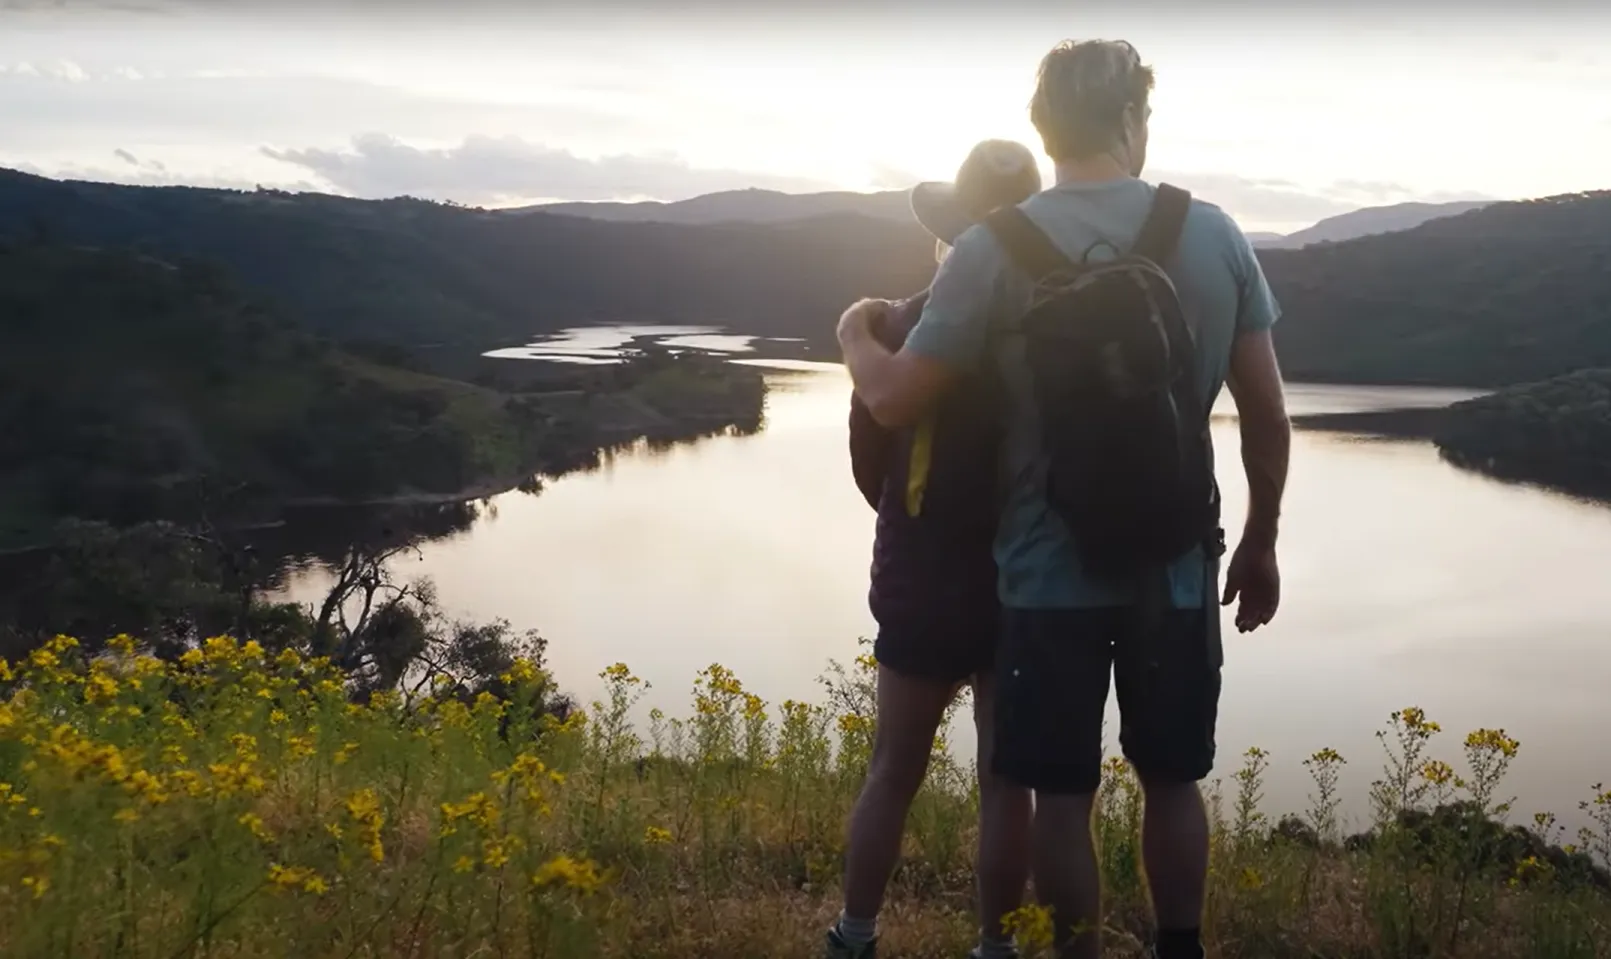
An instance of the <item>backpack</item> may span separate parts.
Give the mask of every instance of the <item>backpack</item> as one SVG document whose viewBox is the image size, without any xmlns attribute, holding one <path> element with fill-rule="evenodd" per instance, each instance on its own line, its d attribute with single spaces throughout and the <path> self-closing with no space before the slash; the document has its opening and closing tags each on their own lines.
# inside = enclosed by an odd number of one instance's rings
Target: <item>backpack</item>
<svg viewBox="0 0 1611 959">
<path fill-rule="evenodd" d="M 999 209 L 985 221 L 1015 264 L 1036 282 L 1031 305 L 1005 332 L 1019 336 L 1048 466 L 1044 493 L 1050 507 L 1067 527 L 1084 572 L 1102 580 L 1133 580 L 1155 574 L 1199 544 L 1212 545 L 1219 535 L 1219 495 L 1214 475 L 1208 414 L 1199 392 L 1195 340 L 1164 264 L 1173 257 L 1191 200 L 1188 192 L 1162 184 L 1134 247 L 1128 253 L 1104 262 L 1072 262 L 1017 206 Z"/>
<path fill-rule="evenodd" d="M 850 422 L 850 450 L 853 473 L 864 498 L 877 512 L 969 544 L 992 537 L 999 514 L 997 488 L 997 460 L 1001 435 L 996 377 L 988 369 L 970 376 L 943 397 L 934 410 L 908 429 L 888 430 L 874 422 L 859 398 L 852 395 Z M 879 340 L 890 350 L 899 349 L 920 315 L 928 295 L 926 291 L 898 304 L 890 326 L 878 331 Z"/>
</svg>

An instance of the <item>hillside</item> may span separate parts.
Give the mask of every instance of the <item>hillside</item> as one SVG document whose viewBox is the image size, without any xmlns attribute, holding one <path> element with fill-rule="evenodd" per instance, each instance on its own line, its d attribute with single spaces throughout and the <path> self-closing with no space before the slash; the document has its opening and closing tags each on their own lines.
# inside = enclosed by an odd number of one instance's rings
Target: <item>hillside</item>
<svg viewBox="0 0 1611 959">
<path fill-rule="evenodd" d="M 1434 439 L 1445 456 L 1456 463 L 1503 478 L 1538 482 L 1587 496 L 1611 497 L 1611 368 L 1585 370 L 1533 384 L 1519 385 L 1452 406 L 1442 417 Z"/>
<path fill-rule="evenodd" d="M 1433 220 L 1411 230 L 1294 250 L 1263 250 L 1259 254 L 1286 316 L 1277 327 L 1277 341 L 1286 371 L 1293 379 L 1485 387 L 1539 380 L 1588 366 L 1611 366 L 1611 191 L 1498 204 L 1455 217 Z"/>
<path fill-rule="evenodd" d="M 524 472 L 590 455 L 599 444 L 667 428 L 687 435 L 760 415 L 758 376 L 732 367 L 705 383 L 691 384 L 681 370 L 554 370 L 560 386 L 590 385 L 603 399 L 561 417 L 539 397 L 512 395 L 366 360 L 333 347 L 241 296 L 216 268 L 128 254 L 49 245 L 0 245 L 0 489 L 0 547 L 33 540 L 56 519 L 70 516 L 123 522 L 307 501 L 452 494 L 498 478 L 513 486 Z M 740 393 L 711 397 L 729 386 Z"/>
<path fill-rule="evenodd" d="M 1260 248 L 1298 249 L 1317 243 L 1337 242 L 1411 229 L 1436 219 L 1454 216 L 1490 205 L 1486 200 L 1473 202 L 1421 203 L 1414 202 L 1364 208 L 1324 219 L 1310 227 L 1287 235 L 1271 234 L 1250 234 L 1249 238 Z"/>
</svg>

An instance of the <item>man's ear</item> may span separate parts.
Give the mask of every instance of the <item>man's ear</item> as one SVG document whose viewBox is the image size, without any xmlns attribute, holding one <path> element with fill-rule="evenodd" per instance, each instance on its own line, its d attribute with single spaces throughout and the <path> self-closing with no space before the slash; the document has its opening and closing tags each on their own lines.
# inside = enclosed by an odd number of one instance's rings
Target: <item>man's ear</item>
<svg viewBox="0 0 1611 959">
<path fill-rule="evenodd" d="M 1146 105 L 1132 102 L 1125 107 L 1123 118 L 1123 125 L 1127 146 L 1144 133 L 1147 120 Z"/>
</svg>

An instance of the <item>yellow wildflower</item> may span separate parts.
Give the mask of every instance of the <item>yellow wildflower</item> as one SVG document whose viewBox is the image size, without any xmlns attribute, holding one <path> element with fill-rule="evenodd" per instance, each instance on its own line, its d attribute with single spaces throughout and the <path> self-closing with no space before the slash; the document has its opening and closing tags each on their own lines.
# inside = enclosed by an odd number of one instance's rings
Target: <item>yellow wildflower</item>
<svg viewBox="0 0 1611 959">
<path fill-rule="evenodd" d="M 670 843 L 673 837 L 670 831 L 663 828 L 651 825 L 646 828 L 645 837 L 645 842 L 650 845 L 658 845 Z"/>
<path fill-rule="evenodd" d="M 265 843 L 273 842 L 273 835 L 268 830 L 262 818 L 255 813 L 247 812 L 238 817 L 237 822 L 248 829 L 256 839 Z"/>
<path fill-rule="evenodd" d="M 1441 731 L 1441 726 L 1437 723 L 1427 719 L 1425 711 L 1421 708 L 1412 706 L 1404 708 L 1395 714 L 1395 718 L 1402 723 L 1406 730 L 1427 736 Z"/>
<path fill-rule="evenodd" d="M 1519 742 L 1509 737 L 1503 729 L 1479 729 L 1469 734 L 1465 744 L 1467 749 L 1499 753 L 1508 758 L 1514 758 L 1519 748 Z"/>
<path fill-rule="evenodd" d="M 462 819 L 470 822 L 483 832 L 492 830 L 499 821 L 501 813 L 495 801 L 483 792 L 476 792 L 459 804 L 445 803 L 440 807 L 443 820 L 441 835 L 448 836 L 456 832 L 456 823 Z"/>
<path fill-rule="evenodd" d="M 1442 786 L 1456 779 L 1454 771 L 1447 763 L 1440 760 L 1433 760 L 1426 763 L 1421 770 L 1422 777 L 1432 784 Z"/>
<path fill-rule="evenodd" d="M 287 890 L 298 889 L 316 895 L 322 895 L 328 888 L 324 880 L 312 869 L 305 867 L 288 867 L 273 863 L 269 869 L 268 880 L 275 888 Z"/>
<path fill-rule="evenodd" d="M 160 778 L 143 769 L 132 772 L 124 783 L 125 790 L 152 805 L 159 805 L 167 801 L 168 794 Z"/>
<path fill-rule="evenodd" d="M 1535 856 L 1529 856 L 1518 863 L 1514 873 L 1507 883 L 1512 886 L 1520 886 L 1548 878 L 1552 872 L 1552 868 L 1549 863 L 1540 860 Z"/>
<path fill-rule="evenodd" d="M 118 683 L 103 671 L 96 669 L 91 672 L 85 681 L 84 692 L 85 701 L 92 704 L 103 704 L 116 697 L 118 690 Z"/>
<path fill-rule="evenodd" d="M 621 683 L 630 686 L 643 684 L 643 680 L 633 674 L 626 664 L 617 662 L 600 673 L 600 678 L 610 682 Z"/>
<path fill-rule="evenodd" d="M 446 728 L 462 728 L 468 724 L 470 714 L 468 708 L 461 702 L 455 699 L 450 699 L 440 704 L 437 711 L 442 726 Z"/>
<path fill-rule="evenodd" d="M 175 786 L 182 789 L 190 798 L 202 798 L 208 794 L 209 788 L 207 784 L 196 771 L 188 769 L 182 769 L 171 773 L 170 778 Z"/>
<path fill-rule="evenodd" d="M 373 789 L 366 788 L 353 793 L 346 801 L 345 806 L 348 814 L 359 828 L 359 834 L 366 845 L 368 854 L 373 861 L 380 862 L 384 860 L 384 848 L 382 843 L 381 834 L 385 818 L 378 795 Z"/>
<path fill-rule="evenodd" d="M 1014 938 L 1020 947 L 1029 951 L 1036 951 L 1049 948 L 1054 938 L 1052 918 L 1050 910 L 1040 905 L 1028 904 L 1010 912 L 1002 918 L 1002 928 Z"/>
<path fill-rule="evenodd" d="M 596 864 L 589 860 L 578 860 L 566 855 L 559 855 L 542 865 L 533 876 L 533 884 L 539 887 L 563 886 L 586 895 L 596 891 L 603 885 L 603 878 L 598 871 Z"/>
<path fill-rule="evenodd" d="M 512 835 L 507 835 L 501 838 L 483 840 L 482 849 L 483 862 L 487 867 L 495 869 L 500 868 L 510 861 L 512 850 L 517 847 L 520 841 L 518 836 Z"/>
<path fill-rule="evenodd" d="M 510 685 L 525 685 L 537 682 L 542 673 L 532 660 L 523 657 L 516 659 L 509 669 L 500 676 L 501 681 Z"/>
<path fill-rule="evenodd" d="M 217 763 L 209 765 L 208 770 L 220 795 L 227 796 L 237 793 L 256 795 L 265 790 L 267 785 L 264 779 L 256 773 L 251 761 L 240 761 L 235 763 Z"/>
<path fill-rule="evenodd" d="M 49 878 L 42 876 L 26 876 L 20 881 L 23 888 L 31 892 L 35 899 L 43 898 L 49 887 Z"/>
</svg>

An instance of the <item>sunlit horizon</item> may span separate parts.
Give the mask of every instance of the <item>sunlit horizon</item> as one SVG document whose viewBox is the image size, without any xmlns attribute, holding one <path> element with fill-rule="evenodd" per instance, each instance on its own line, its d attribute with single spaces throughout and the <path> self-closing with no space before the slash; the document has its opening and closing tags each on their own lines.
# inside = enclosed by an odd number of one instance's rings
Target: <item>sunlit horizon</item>
<svg viewBox="0 0 1611 959">
<path fill-rule="evenodd" d="M 1444 25 L 1365 10 L 1355 17 L 1249 10 L 1192 18 L 1006 9 L 990 26 L 942 13 L 859 19 L 829 8 L 814 20 L 574 12 L 545 21 L 489 9 L 476 16 L 301 8 L 226 16 L 214 5 L 149 0 L 165 12 L 148 14 L 70 0 L 65 5 L 0 6 L 1 165 L 51 176 L 135 183 L 284 188 L 376 197 L 407 194 L 489 207 L 574 200 L 674 200 L 746 186 L 788 192 L 901 190 L 921 179 L 947 178 L 973 141 L 999 135 L 1039 147 L 1026 107 L 1039 55 L 1063 37 L 1125 37 L 1157 71 L 1149 179 L 1170 179 L 1223 206 L 1249 230 L 1288 232 L 1351 209 L 1409 201 L 1525 198 L 1611 187 L 1611 32 L 1605 15 L 1589 9 L 1501 21 L 1495 12 Z"/>
</svg>

